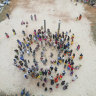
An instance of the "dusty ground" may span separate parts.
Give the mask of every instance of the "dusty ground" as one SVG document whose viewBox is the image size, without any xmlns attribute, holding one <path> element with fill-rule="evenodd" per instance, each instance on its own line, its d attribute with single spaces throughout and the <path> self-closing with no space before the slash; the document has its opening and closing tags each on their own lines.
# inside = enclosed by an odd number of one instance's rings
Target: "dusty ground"
<svg viewBox="0 0 96 96">
<path fill-rule="evenodd" d="M 74 3 L 75 2 L 70 2 L 70 0 L 50 0 L 48 3 L 48 0 L 29 0 L 23 1 L 25 0 L 20 0 L 17 4 L 16 8 L 13 10 L 10 16 L 11 19 L 10 20 L 6 19 L 2 22 L 0 24 L 0 34 L 1 38 L 0 43 L 0 85 L 0 91 L 4 91 L 8 94 L 13 93 L 15 94 L 20 92 L 21 89 L 25 87 L 28 90 L 33 94 L 36 94 L 36 96 L 40 96 L 42 94 L 45 96 L 55 96 L 95 96 L 96 94 L 96 57 L 95 50 L 96 52 L 96 47 L 93 43 L 92 36 L 90 35 L 91 33 L 90 21 L 86 18 L 83 4 L 79 4 L 79 2 L 76 7 Z M 56 90 L 54 87 L 54 91 L 52 93 L 48 92 L 45 93 L 43 89 L 41 88 L 37 88 L 36 84 L 36 80 L 32 79 L 29 78 L 28 80 L 24 79 L 23 73 L 19 70 L 13 66 L 14 49 L 18 47 L 17 46 L 16 40 L 19 38 L 21 41 L 23 37 L 21 33 L 23 29 L 24 31 L 25 29 L 27 36 L 30 32 L 31 34 L 35 28 L 40 28 L 42 24 L 43 26 L 43 20 L 46 19 L 47 23 L 47 28 L 50 28 L 52 32 L 53 33 L 57 31 L 57 29 L 58 21 L 61 20 L 61 30 L 60 32 L 64 31 L 65 32 L 70 30 L 70 28 L 75 35 L 75 46 L 77 46 L 78 42 L 81 46 L 81 48 L 79 52 L 82 52 L 84 55 L 84 59 L 79 63 L 83 65 L 82 66 L 80 70 L 75 73 L 79 76 L 78 80 L 75 82 L 70 84 L 70 85 L 68 89 L 69 90 L 63 91 L 62 88 Z M 22 20 L 30 22 L 28 28 L 25 27 L 20 25 L 20 23 Z M 31 14 L 33 15 L 34 13 L 37 14 L 37 22 L 33 21 L 30 20 L 30 16 Z M 76 17 L 80 15 L 81 13 L 83 16 L 82 20 L 80 21 L 76 21 Z M 17 36 L 13 36 L 12 29 L 12 28 L 16 29 Z M 4 32 L 7 32 L 10 36 L 10 38 L 8 40 L 5 36 Z M 77 65 L 78 62 L 77 59 L 75 59 Z M 37 91 L 38 89 L 38 93 Z"/>
<path fill-rule="evenodd" d="M 11 0 L 11 3 L 9 5 L 5 5 L 4 9 L 3 10 L 1 14 L 0 12 L 0 22 L 4 20 L 5 18 L 6 20 L 6 13 L 11 14 L 12 10 L 15 8 L 18 1 L 19 0 Z M 3 0 L 0 0 L 1 1 Z"/>
<path fill-rule="evenodd" d="M 96 43 L 96 8 L 91 6 L 85 5 L 85 8 L 87 12 L 86 11 L 86 16 L 91 22 L 91 28 L 92 34 L 91 34 L 93 38 L 95 45 Z"/>
</svg>

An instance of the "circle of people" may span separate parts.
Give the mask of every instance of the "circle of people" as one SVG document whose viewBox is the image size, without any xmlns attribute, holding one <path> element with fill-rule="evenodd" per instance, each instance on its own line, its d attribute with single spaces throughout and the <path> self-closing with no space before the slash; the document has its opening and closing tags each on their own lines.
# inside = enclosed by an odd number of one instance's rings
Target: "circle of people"
<svg viewBox="0 0 96 96">
<path fill-rule="evenodd" d="M 78 70 L 81 66 L 82 65 L 74 66 L 74 63 L 75 53 L 73 53 L 73 50 L 69 47 L 72 46 L 74 43 L 74 35 L 73 33 L 70 37 L 68 34 L 71 33 L 71 30 L 69 30 L 69 33 L 68 32 L 64 33 L 64 32 L 57 34 L 59 33 L 52 34 L 50 31 L 50 29 L 47 29 L 47 32 L 42 31 L 43 28 L 37 30 L 36 31 L 35 29 L 33 34 L 28 34 L 30 35 L 24 38 L 23 37 L 23 41 L 17 40 L 18 45 L 18 49 L 16 49 L 14 50 L 16 54 L 13 60 L 14 60 L 14 65 L 18 68 L 24 72 L 24 78 L 28 79 L 30 75 L 33 78 L 40 79 L 38 80 L 43 81 L 42 85 L 41 82 L 37 82 L 37 86 L 40 87 L 40 86 L 44 87 L 45 92 L 46 91 L 51 90 L 49 91 L 53 91 L 52 85 L 56 85 L 56 88 L 59 88 L 60 84 L 64 90 L 68 89 L 68 81 L 67 83 L 64 79 L 63 81 L 62 79 L 66 74 L 65 68 L 66 69 L 70 72 L 70 76 L 73 76 L 74 72 L 74 70 Z M 57 60 L 50 60 L 50 67 L 48 69 L 40 68 L 39 64 L 36 59 L 36 52 L 38 52 L 41 47 L 42 49 L 40 57 L 40 60 L 44 66 L 47 66 L 48 59 L 44 57 L 45 52 L 46 50 L 46 46 L 50 47 L 48 48 L 52 48 L 56 50 L 57 50 L 58 53 Z M 30 61 L 26 59 L 25 60 L 24 54 L 26 54 L 27 52 L 28 56 L 32 55 L 33 59 L 33 66 L 32 64 L 30 68 L 29 65 Z M 62 73 L 58 73 L 58 66 L 61 66 L 59 65 L 63 65 L 63 69 Z M 78 77 L 76 74 L 71 81 L 75 81 Z M 83 58 L 83 54 L 81 53 L 78 58 L 81 60 Z M 49 80 L 50 82 L 50 88 L 46 87 L 46 85 Z M 25 37 L 27 35 L 23 29 L 22 33 Z M 36 46 L 34 50 L 32 49 L 31 44 L 33 47 L 35 42 Z M 50 56 L 52 59 L 54 54 L 51 51 Z M 78 45 L 76 49 L 78 51 L 80 49 L 80 45 Z M 14 35 L 16 35 L 16 33 L 14 29 L 13 30 Z M 52 76 L 53 71 L 56 75 L 54 76 Z M 67 56 L 68 56 L 68 58 L 64 58 Z M 61 83 L 57 83 L 60 81 L 61 81 Z M 53 65 L 56 65 L 54 68 Z M 62 53 L 62 57 L 61 55 Z"/>
</svg>

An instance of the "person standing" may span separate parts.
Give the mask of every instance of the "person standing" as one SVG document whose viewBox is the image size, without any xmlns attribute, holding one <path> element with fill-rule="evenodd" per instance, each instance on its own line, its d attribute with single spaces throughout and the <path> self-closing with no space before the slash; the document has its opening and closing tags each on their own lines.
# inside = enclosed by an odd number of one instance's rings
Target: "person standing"
<svg viewBox="0 0 96 96">
<path fill-rule="evenodd" d="M 53 88 L 51 87 L 49 89 L 51 93 L 53 90 Z"/>
<path fill-rule="evenodd" d="M 79 57 L 80 61 L 83 57 L 83 54 L 81 53 Z"/>
<path fill-rule="evenodd" d="M 22 34 L 25 36 L 26 35 L 24 30 L 23 29 Z"/>
<path fill-rule="evenodd" d="M 57 71 L 57 67 L 56 66 L 54 70 L 55 70 L 56 73 Z"/>
<path fill-rule="evenodd" d="M 78 77 L 76 74 L 72 79 L 72 81 L 74 81 L 79 78 Z"/>
<path fill-rule="evenodd" d="M 16 55 L 19 55 L 19 51 L 17 49 L 13 50 L 18 54 Z"/>
<path fill-rule="evenodd" d="M 34 16 L 35 21 L 37 21 L 37 17 L 35 13 Z"/>
<path fill-rule="evenodd" d="M 37 82 L 37 86 L 39 87 L 40 86 L 40 82 Z"/>
<path fill-rule="evenodd" d="M 30 17 L 33 22 L 33 16 L 31 15 Z"/>
<path fill-rule="evenodd" d="M 80 13 L 79 20 L 81 20 L 82 16 Z"/>
<path fill-rule="evenodd" d="M 9 20 L 10 18 L 8 12 L 6 15 Z"/>
<path fill-rule="evenodd" d="M 47 91 L 47 87 L 45 87 L 45 91 Z"/>
<path fill-rule="evenodd" d="M 27 80 L 28 78 L 27 74 L 24 74 L 24 76 Z"/>
<path fill-rule="evenodd" d="M 44 84 L 43 82 L 42 87 L 45 87 L 45 83 Z"/>
<path fill-rule="evenodd" d="M 6 37 L 9 38 L 9 37 L 8 33 L 5 33 Z"/>
<path fill-rule="evenodd" d="M 78 51 L 80 49 L 80 45 L 78 45 L 76 49 Z"/>
<path fill-rule="evenodd" d="M 16 35 L 16 33 L 15 29 L 12 29 L 14 35 Z"/>
<path fill-rule="evenodd" d="M 53 66 L 51 64 L 50 68 L 52 72 L 53 69 Z"/>
</svg>

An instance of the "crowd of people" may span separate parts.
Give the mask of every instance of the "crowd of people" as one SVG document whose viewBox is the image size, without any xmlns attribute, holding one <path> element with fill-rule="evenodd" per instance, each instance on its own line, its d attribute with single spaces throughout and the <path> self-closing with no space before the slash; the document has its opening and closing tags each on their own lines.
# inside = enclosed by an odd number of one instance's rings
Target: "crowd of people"
<svg viewBox="0 0 96 96">
<path fill-rule="evenodd" d="M 47 91 L 49 90 L 51 93 L 53 90 L 53 86 L 54 84 L 57 89 L 61 85 L 63 90 L 66 90 L 68 87 L 69 83 L 66 81 L 62 79 L 66 74 L 66 69 L 70 72 L 70 76 L 73 76 L 72 82 L 73 81 L 74 81 L 79 77 L 76 75 L 74 76 L 73 77 L 74 71 L 74 70 L 78 70 L 81 66 L 82 65 L 75 66 L 74 63 L 75 54 L 71 48 L 71 47 L 74 43 L 74 34 L 73 34 L 70 36 L 67 34 L 71 33 L 71 29 L 70 31 L 65 33 L 64 32 L 57 34 L 59 33 L 52 34 L 48 28 L 47 32 L 45 32 L 40 29 L 37 30 L 34 30 L 33 34 L 29 34 L 29 36 L 26 36 L 26 34 L 24 30 L 23 29 L 22 33 L 24 36 L 23 41 L 17 40 L 18 45 L 18 49 L 16 49 L 14 50 L 16 54 L 13 60 L 14 60 L 14 65 L 18 68 L 24 72 L 24 78 L 28 79 L 29 77 L 30 76 L 39 80 L 41 80 L 37 82 L 37 85 L 38 87 L 42 86 L 46 92 Z M 58 52 L 58 55 L 56 60 L 50 60 L 50 67 L 46 69 L 40 67 L 39 63 L 40 63 L 41 61 L 44 66 L 47 66 L 47 61 L 48 63 L 49 58 L 47 58 L 43 55 L 47 52 L 44 51 L 47 51 L 47 48 L 52 48 Z M 41 47 L 42 49 L 40 57 L 40 62 L 37 61 L 39 60 L 36 60 L 36 54 L 40 49 Z M 33 57 L 33 63 L 28 59 L 24 56 L 26 54 Z M 63 66 L 63 69 L 61 73 L 58 73 L 58 66 Z M 83 57 L 83 55 L 82 52 L 78 58 L 79 59 L 81 60 Z M 55 55 L 52 51 L 50 54 L 50 58 L 53 58 L 54 54 Z M 80 45 L 78 45 L 76 49 L 78 52 L 80 49 Z M 50 83 L 50 87 L 48 89 L 47 85 L 48 81 Z M 36 45 L 36 46 L 33 50 L 34 42 Z M 15 34 L 15 30 L 13 29 L 14 34 Z M 30 64 L 32 64 L 31 66 L 30 68 Z M 55 68 L 54 66 L 55 64 Z M 56 75 L 53 75 L 54 74 Z"/>
<path fill-rule="evenodd" d="M 56 33 L 52 34 L 49 28 L 46 32 L 43 31 L 43 27 L 39 28 L 41 29 L 35 30 L 34 30 L 33 34 L 30 34 L 27 36 L 25 31 L 23 29 L 22 31 L 23 37 L 24 37 L 22 41 L 21 41 L 18 39 L 17 38 L 18 48 L 14 50 L 16 54 L 15 55 L 13 60 L 14 62 L 14 67 L 15 65 L 18 69 L 23 71 L 24 73 L 24 78 L 27 79 L 28 79 L 30 75 L 31 77 L 39 80 L 37 83 L 37 87 L 38 87 L 42 86 L 45 92 L 49 90 L 51 93 L 53 90 L 53 85 L 57 88 L 59 88 L 59 86 L 62 86 L 63 91 L 64 90 L 68 89 L 69 83 L 63 79 L 67 72 L 68 70 L 70 74 L 69 74 L 72 78 L 72 82 L 79 78 L 78 77 L 77 75 L 73 76 L 74 75 L 74 71 L 79 69 L 82 66 L 80 65 L 75 65 L 74 60 L 77 54 L 76 55 L 71 47 L 74 43 L 75 34 L 71 34 L 71 30 L 70 28 L 69 32 L 64 32 L 60 33 L 54 32 Z M 48 49 L 51 48 L 57 51 L 58 54 L 56 59 L 50 59 L 49 61 L 49 56 L 47 59 L 45 55 L 47 50 Z M 41 51 L 39 63 L 36 57 L 36 55 L 40 49 L 42 49 Z M 26 54 L 30 57 L 31 55 L 33 59 L 33 62 L 29 62 L 31 61 L 27 58 L 26 58 L 25 54 Z M 21 25 L 26 25 L 27 28 L 28 26 L 28 22 L 21 21 Z M 59 66 L 62 66 L 63 68 L 62 72 L 60 74 L 58 71 Z M 50 58 L 53 58 L 55 54 L 53 53 L 55 52 L 50 52 Z M 45 68 L 40 66 L 40 61 L 43 65 L 44 66 L 50 66 L 49 68 Z M 78 58 L 80 61 L 83 57 L 83 54 L 81 53 Z M 76 51 L 79 51 L 80 49 L 80 45 L 78 44 L 77 48 L 76 46 Z M 16 33 L 15 29 L 12 29 L 13 34 L 16 35 Z M 34 18 L 34 20 L 37 21 L 37 18 L 35 13 Z M 77 19 L 81 20 L 82 16 L 81 14 Z M 5 33 L 6 37 L 9 38 L 9 37 L 8 33 Z M 32 15 L 30 16 L 31 20 L 33 20 L 33 16 Z M 9 15 L 7 14 L 8 19 L 10 19 Z M 50 87 L 47 86 L 48 82 L 50 86 Z M 36 47 L 34 49 L 34 45 L 35 43 Z M 50 61 L 50 64 L 47 62 Z M 71 36 L 69 35 L 70 33 L 71 35 Z"/>
</svg>

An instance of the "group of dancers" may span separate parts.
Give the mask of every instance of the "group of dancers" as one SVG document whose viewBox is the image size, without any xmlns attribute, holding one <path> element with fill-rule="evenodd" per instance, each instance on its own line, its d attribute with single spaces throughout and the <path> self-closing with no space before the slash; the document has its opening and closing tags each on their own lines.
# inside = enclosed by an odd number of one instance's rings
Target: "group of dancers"
<svg viewBox="0 0 96 96">
<path fill-rule="evenodd" d="M 46 92 L 47 91 L 49 90 L 51 93 L 53 90 L 53 86 L 54 84 L 57 89 L 61 85 L 64 91 L 65 90 L 68 88 L 69 83 L 67 81 L 63 80 L 63 77 L 66 75 L 67 69 L 70 73 L 70 77 L 71 75 L 72 77 L 73 75 L 72 81 L 74 81 L 79 77 L 76 75 L 74 76 L 73 77 L 74 71 L 74 70 L 78 70 L 81 66 L 82 65 L 75 66 L 74 61 L 75 55 L 76 55 L 71 48 L 71 47 L 74 43 L 74 35 L 73 33 L 70 37 L 69 34 L 70 32 L 71 34 L 71 29 L 70 31 L 65 33 L 64 32 L 57 34 L 59 33 L 52 34 L 49 29 L 45 32 L 41 30 L 43 29 L 37 29 L 39 30 L 34 30 L 33 34 L 29 34 L 29 36 L 26 36 L 25 32 L 23 29 L 22 33 L 24 36 L 23 41 L 17 40 L 18 45 L 18 49 L 16 49 L 14 50 L 16 54 L 13 60 L 14 60 L 14 65 L 18 68 L 24 72 L 24 78 L 28 79 L 30 75 L 33 78 L 40 80 L 40 81 L 37 82 L 37 86 L 39 87 L 42 86 Z M 56 60 L 50 60 L 50 65 L 48 62 L 49 58 L 47 58 L 46 59 L 45 54 L 48 48 L 52 48 L 52 50 L 56 50 L 58 53 Z M 40 55 L 40 59 L 38 63 L 38 60 L 36 59 L 36 55 L 40 49 L 41 48 L 42 50 Z M 25 54 L 29 55 L 27 56 L 32 56 L 33 60 L 31 63 L 29 59 L 26 59 Z M 58 66 L 62 66 L 63 68 L 62 72 L 60 74 L 58 71 Z M 49 66 L 51 67 L 47 68 L 40 67 L 40 62 L 44 65 L 45 66 Z M 81 60 L 83 57 L 83 55 L 82 52 L 78 58 L 79 59 Z M 50 54 L 50 58 L 53 58 L 54 54 L 55 55 L 52 51 Z M 79 44 L 76 48 L 77 52 L 78 51 L 80 50 L 80 46 Z M 50 87 L 48 89 L 47 84 L 48 83 L 50 83 Z M 34 44 L 36 44 L 36 46 L 34 49 Z"/>
</svg>

